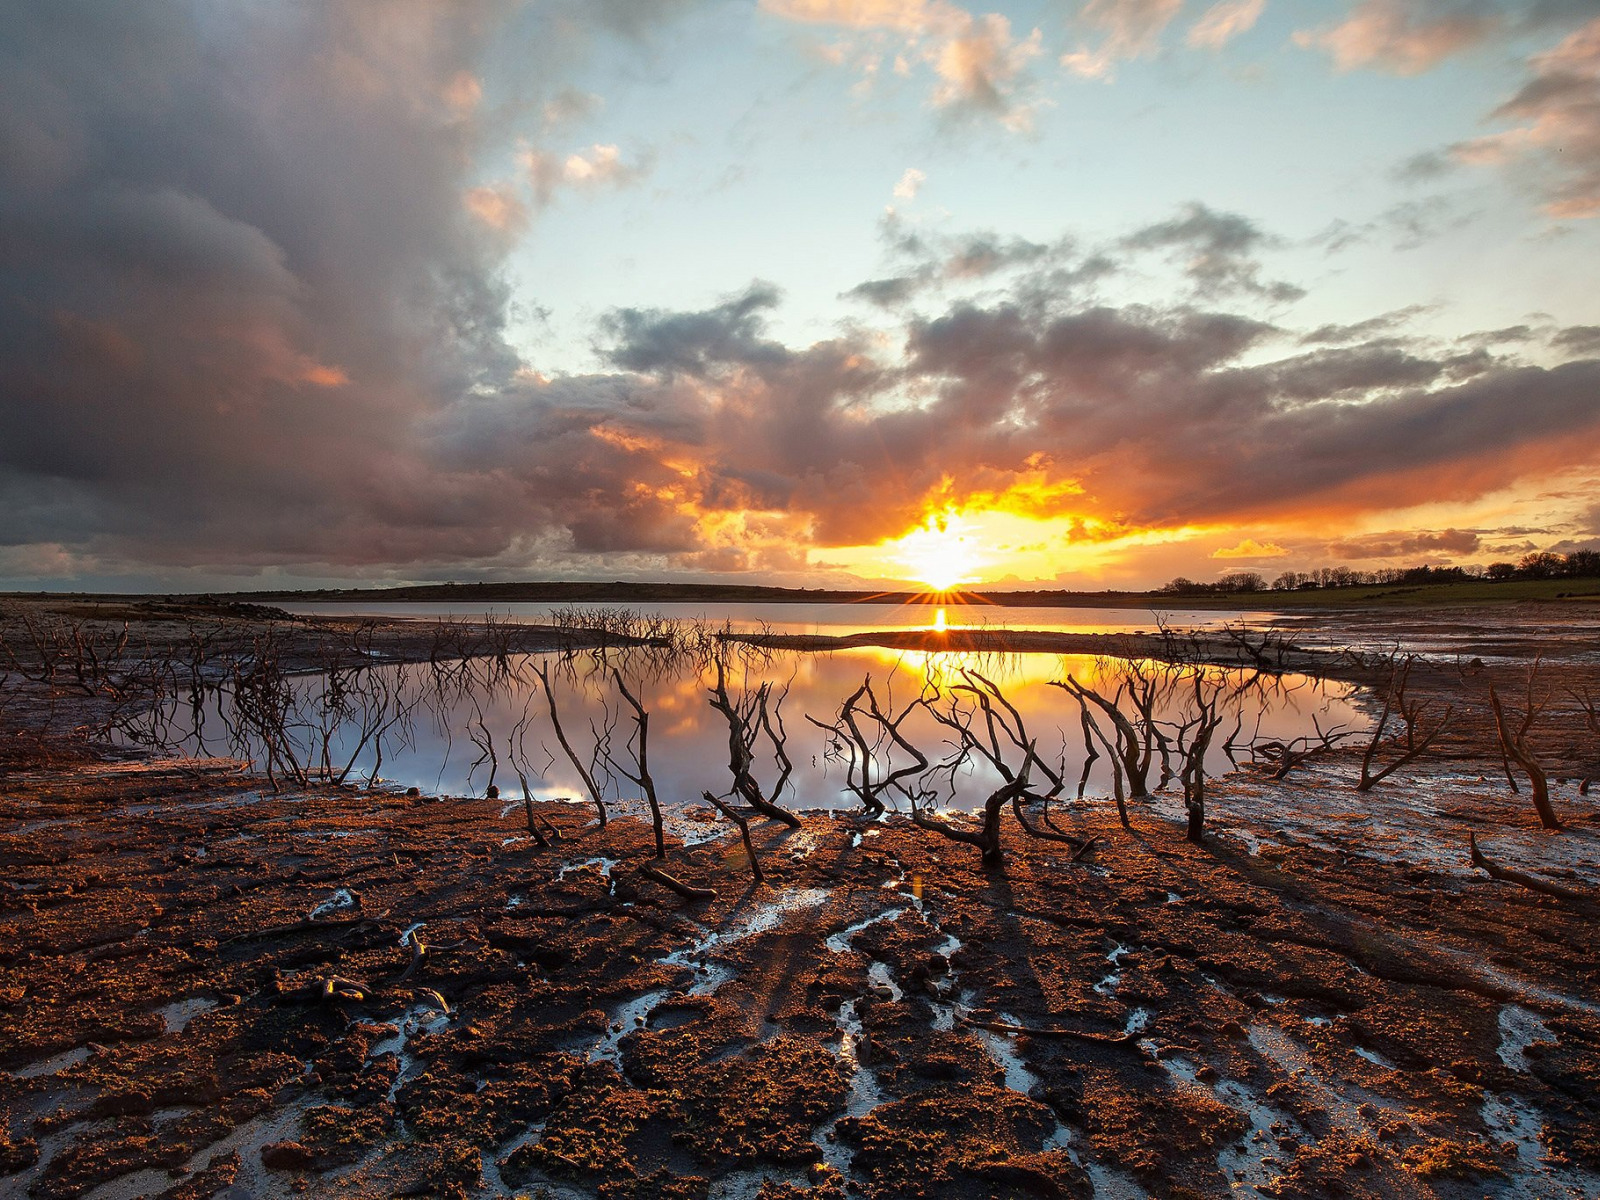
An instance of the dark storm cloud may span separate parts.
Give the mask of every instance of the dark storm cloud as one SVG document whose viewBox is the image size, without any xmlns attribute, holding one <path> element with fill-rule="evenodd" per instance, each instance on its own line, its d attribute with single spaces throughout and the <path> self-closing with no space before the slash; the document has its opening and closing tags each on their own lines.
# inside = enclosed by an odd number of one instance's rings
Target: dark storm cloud
<svg viewBox="0 0 1600 1200">
<path fill-rule="evenodd" d="M 421 480 L 405 431 L 437 398 L 508 369 L 511 360 L 498 340 L 503 299 L 486 252 L 462 214 L 458 165 L 473 147 L 473 125 L 446 97 L 488 27 L 491 7 L 321 6 L 279 10 L 66 4 L 29 7 L 12 16 L 1 69 L 9 105 L 2 182 L 5 239 L 0 245 L 0 372 L 11 382 L 0 418 L 0 467 L 13 481 L 37 475 L 80 482 L 86 512 L 120 513 L 94 532 L 177 543 L 266 526 L 266 542 L 337 554 L 336 531 L 315 515 L 328 504 L 360 506 L 398 474 Z"/>
<path fill-rule="evenodd" d="M 529 536 L 607 549 L 627 545 L 679 548 L 692 541 L 671 506 L 625 488 L 639 473 L 562 407 L 517 391 L 518 361 L 502 340 L 508 293 L 497 272 L 504 242 L 467 211 L 468 172 L 489 126 L 473 71 L 514 6 L 481 0 L 456 5 L 347 3 L 281 7 L 72 3 L 27 6 L 8 15 L 0 76 L 0 376 L 7 380 L 0 412 L 0 546 L 58 544 L 80 554 L 160 565 L 319 562 L 341 567 L 484 559 Z M 563 421 L 585 450 L 531 469 L 509 490 L 484 457 L 466 460 L 443 434 L 488 397 L 523 398 L 556 432 L 533 443 L 560 448 Z M 615 2 L 596 10 L 574 5 L 567 26 L 589 19 L 636 33 L 656 6 Z M 569 90 L 552 80 L 551 104 L 567 104 Z M 592 483 L 574 488 L 570 473 L 588 470 Z"/>
</svg>

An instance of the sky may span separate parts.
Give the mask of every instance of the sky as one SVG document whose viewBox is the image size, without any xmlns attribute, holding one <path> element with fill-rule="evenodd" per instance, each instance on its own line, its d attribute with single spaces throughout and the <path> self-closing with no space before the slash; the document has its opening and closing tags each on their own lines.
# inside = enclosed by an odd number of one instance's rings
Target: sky
<svg viewBox="0 0 1600 1200">
<path fill-rule="evenodd" d="M 0 588 L 189 591 L 514 579 L 672 579 L 830 586 L 937 584 L 1134 588 L 1231 572 L 1485 563 L 1600 544 L 1600 0 L 749 0 L 466 0 L 451 4 L 22 0 L 0 35 Z"/>
</svg>

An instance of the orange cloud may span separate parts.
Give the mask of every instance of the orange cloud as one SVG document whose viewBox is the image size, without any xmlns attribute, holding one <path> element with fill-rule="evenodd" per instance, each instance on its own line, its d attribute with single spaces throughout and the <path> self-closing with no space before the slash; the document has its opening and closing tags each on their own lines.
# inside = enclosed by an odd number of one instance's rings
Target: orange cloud
<svg viewBox="0 0 1600 1200">
<path fill-rule="evenodd" d="M 473 216 L 494 231 L 501 233 L 516 233 L 527 225 L 527 209 L 508 184 L 501 183 L 474 187 L 466 192 L 463 199 L 466 208 Z"/>
<path fill-rule="evenodd" d="M 1274 542 L 1260 543 L 1250 538 L 1246 538 L 1234 546 L 1221 548 L 1212 552 L 1211 557 L 1215 559 L 1261 559 L 1285 557 L 1289 552 Z"/>
<path fill-rule="evenodd" d="M 1221 0 L 1205 12 L 1191 28 L 1186 39 L 1188 46 L 1218 51 L 1230 41 L 1254 27 L 1264 9 L 1265 0 Z"/>
<path fill-rule="evenodd" d="M 349 383 L 349 377 L 343 369 L 336 366 L 329 366 L 308 361 L 304 366 L 299 376 L 300 381 L 324 388 L 340 387 Z"/>
<path fill-rule="evenodd" d="M 443 96 L 447 104 L 457 113 L 464 116 L 470 114 L 481 102 L 483 92 L 481 83 L 471 72 L 463 70 L 454 75 L 446 85 L 443 92 Z"/>
<path fill-rule="evenodd" d="M 1479 45 L 1499 26 L 1499 18 L 1491 13 L 1459 11 L 1434 16 L 1420 0 L 1362 0 L 1342 23 L 1316 30 L 1304 30 L 1294 33 L 1294 42 L 1302 47 L 1323 49 L 1331 56 L 1338 71 L 1349 71 L 1365 67 L 1398 75 L 1423 74 L 1448 57 Z"/>
<path fill-rule="evenodd" d="M 1529 59 L 1530 76 L 1520 91 L 1491 115 L 1496 119 L 1521 122 L 1514 128 L 1455 144 L 1450 153 L 1459 161 L 1472 166 L 1527 166 L 1522 176 L 1547 195 L 1545 211 L 1557 220 L 1600 217 L 1600 18 L 1594 19 L 1550 50 Z"/>
<path fill-rule="evenodd" d="M 1182 8 L 1183 0 L 1089 0 L 1082 10 L 1081 21 L 1105 35 L 1099 47 L 1093 50 L 1083 46 L 1062 56 L 1061 63 L 1076 74 L 1090 78 L 1109 78 L 1118 62 L 1143 57 L 1156 51 L 1161 34 Z"/>
<path fill-rule="evenodd" d="M 934 106 L 946 108 L 964 107 L 989 112 L 1014 130 L 1030 127 L 1034 106 L 1018 96 L 1027 63 L 1040 53 L 1042 36 L 1038 28 L 1019 40 L 1012 33 L 1009 19 L 997 12 L 978 16 L 945 0 L 761 0 L 761 9 L 783 19 L 802 23 L 835 25 L 859 31 L 891 31 L 905 36 L 906 45 L 895 61 L 896 72 L 909 72 L 911 59 L 927 65 L 940 81 L 931 98 Z M 863 61 L 868 78 L 877 71 L 879 58 L 875 53 Z"/>
</svg>

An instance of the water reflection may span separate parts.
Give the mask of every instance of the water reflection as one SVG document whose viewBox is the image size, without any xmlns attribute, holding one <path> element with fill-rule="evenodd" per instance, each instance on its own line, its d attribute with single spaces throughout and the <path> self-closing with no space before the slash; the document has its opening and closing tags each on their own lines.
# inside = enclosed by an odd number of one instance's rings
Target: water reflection
<svg viewBox="0 0 1600 1200">
<path fill-rule="evenodd" d="M 393 618 L 482 620 L 486 615 L 520 624 L 549 624 L 566 613 L 581 618 L 622 611 L 740 631 L 767 630 L 774 633 L 844 635 L 890 629 L 943 628 L 983 628 L 1091 633 L 1155 632 L 1159 623 L 1182 629 L 1211 629 L 1239 622 L 1256 628 L 1280 621 L 1282 615 L 1271 611 L 1225 611 L 1178 609 L 1005 606 L 982 602 L 962 603 L 656 603 L 626 607 L 599 603 L 542 604 L 536 603 L 477 604 L 448 602 L 323 603 L 307 602 L 280 606 L 296 615 L 343 618 Z"/>
<path fill-rule="evenodd" d="M 707 701 L 715 670 L 665 654 L 616 653 L 514 656 L 496 669 L 468 662 L 442 679 L 425 665 L 389 665 L 369 669 L 383 680 L 383 694 L 404 698 L 409 717 L 376 743 L 357 721 L 329 729 L 307 716 L 291 734 L 305 760 L 354 761 L 353 779 L 377 770 L 383 780 L 443 794 L 481 796 L 492 782 L 510 797 L 520 795 L 522 777 L 535 798 L 587 798 L 586 772 L 608 799 L 639 800 L 640 788 L 630 778 L 637 724 L 613 671 L 649 715 L 648 765 L 663 805 L 695 804 L 705 789 L 723 795 L 731 787 L 729 726 Z M 909 711 L 899 732 L 932 762 L 947 761 L 954 744 L 951 729 L 911 703 L 921 696 L 951 697 L 966 670 L 993 682 L 1025 722 L 1038 754 L 1091 796 L 1107 795 L 1113 787 L 1109 755 L 1089 763 L 1081 785 L 1086 736 L 1077 699 L 1052 683 L 1069 677 L 1112 698 L 1127 664 L 1084 656 L 922 652 L 861 648 L 822 654 L 734 650 L 726 657 L 728 691 L 736 700 L 768 687 L 775 723 L 793 767 L 779 801 L 790 808 L 855 808 L 859 802 L 846 788 L 849 763 L 820 727 L 838 723 L 841 703 L 868 679 L 885 713 Z M 1207 773 L 1222 773 L 1253 739 L 1287 741 L 1334 727 L 1363 728 L 1366 722 L 1344 685 L 1326 685 L 1307 677 L 1207 668 L 1225 686 L 1227 719 L 1206 757 Z M 977 806 L 1001 783 L 993 769 L 972 756 L 936 781 L 941 803 L 964 810 Z M 1176 729 L 1186 719 L 1184 687 L 1156 689 L 1147 703 L 1154 721 Z M 752 773 L 767 790 L 780 775 L 772 738 L 752 738 Z M 870 768 L 879 779 L 912 761 L 902 749 L 878 735 Z M 324 677 L 297 678 L 299 713 L 313 714 L 324 698 Z M 551 725 L 540 669 L 549 679 L 563 729 L 579 765 L 569 760 Z M 216 710 L 204 723 L 205 736 L 190 748 L 216 752 L 227 713 Z M 1120 704 L 1134 720 L 1139 716 L 1124 692 Z"/>
</svg>

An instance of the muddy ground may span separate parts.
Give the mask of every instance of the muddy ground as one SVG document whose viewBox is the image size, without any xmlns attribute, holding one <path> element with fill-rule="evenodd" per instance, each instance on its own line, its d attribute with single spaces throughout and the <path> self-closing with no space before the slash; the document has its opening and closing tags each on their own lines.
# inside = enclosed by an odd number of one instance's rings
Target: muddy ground
<svg viewBox="0 0 1600 1200">
<path fill-rule="evenodd" d="M 589 806 L 540 805 L 564 837 L 548 849 L 528 839 L 522 803 L 324 787 L 276 793 L 229 761 L 103 760 L 103 748 L 65 737 L 28 762 L 15 738 L 0 807 L 0 1194 L 35 1197 L 498 1196 L 602 1197 L 1445 1196 L 1600 1196 L 1600 908 L 1490 879 L 1465 862 L 1468 831 L 1500 861 L 1586 895 L 1600 894 L 1600 809 L 1569 778 L 1554 790 L 1567 831 L 1547 834 L 1468 736 L 1361 797 L 1351 754 L 1325 755 L 1281 782 L 1247 771 L 1215 785 L 1206 844 L 1187 844 L 1172 797 L 1134 805 L 1131 833 L 1106 802 L 1067 805 L 1057 822 L 1098 842 L 1082 862 L 1011 827 L 1003 870 L 902 821 L 810 814 L 801 829 L 755 826 L 766 883 L 755 885 L 731 828 L 707 809 L 678 811 L 667 869 L 718 897 L 691 903 L 638 874 L 652 850 L 648 825 L 623 812 L 599 829 Z M 1566 660 L 1575 686 L 1590 669 L 1578 653 Z"/>
</svg>

